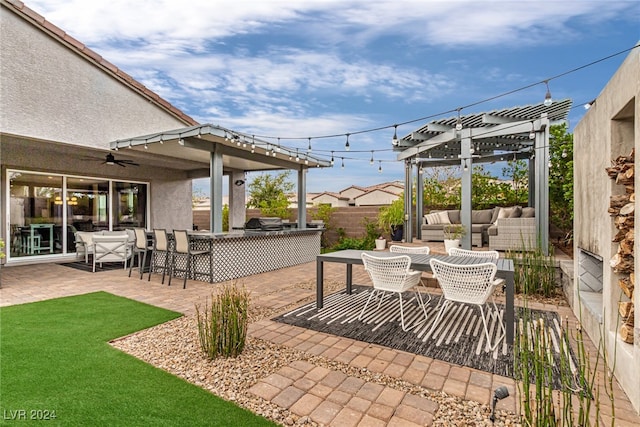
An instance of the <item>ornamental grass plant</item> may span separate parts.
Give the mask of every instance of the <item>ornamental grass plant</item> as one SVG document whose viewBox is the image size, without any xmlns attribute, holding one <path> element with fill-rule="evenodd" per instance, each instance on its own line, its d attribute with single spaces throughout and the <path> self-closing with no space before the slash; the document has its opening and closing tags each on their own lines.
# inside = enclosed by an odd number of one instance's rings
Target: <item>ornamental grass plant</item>
<svg viewBox="0 0 640 427">
<path fill-rule="evenodd" d="M 200 347 L 209 359 L 214 359 L 220 356 L 225 357 L 236 357 L 241 354 L 245 346 L 247 334 L 248 323 L 249 293 L 244 287 L 238 288 L 235 283 L 222 286 L 219 293 L 212 295 L 210 303 L 206 302 L 204 307 L 195 306 L 197 318 Z"/>
</svg>

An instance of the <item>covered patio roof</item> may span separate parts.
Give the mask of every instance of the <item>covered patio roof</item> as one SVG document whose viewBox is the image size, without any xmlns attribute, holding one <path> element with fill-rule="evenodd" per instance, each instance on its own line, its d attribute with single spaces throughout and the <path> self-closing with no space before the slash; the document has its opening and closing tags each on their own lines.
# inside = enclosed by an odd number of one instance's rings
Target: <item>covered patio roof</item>
<svg viewBox="0 0 640 427">
<path fill-rule="evenodd" d="M 420 165 L 416 171 L 417 176 L 416 219 L 418 234 L 423 208 L 423 180 L 421 176 L 421 168 L 428 167 L 461 165 L 462 172 L 461 220 L 466 229 L 471 230 L 471 177 L 474 163 L 482 163 L 520 159 L 529 160 L 529 204 L 536 208 L 537 225 L 543 251 L 548 247 L 548 173 L 549 151 L 549 126 L 566 120 L 573 101 L 565 98 L 547 105 L 543 103 L 451 117 L 430 122 L 400 139 L 393 149 L 399 152 L 397 159 L 405 161 L 405 188 L 413 188 L 413 166 Z M 405 234 L 408 241 L 413 238 L 411 225 L 414 221 L 410 197 L 405 199 Z M 471 249 L 471 239 L 469 233 L 462 240 L 463 247 Z"/>
<path fill-rule="evenodd" d="M 264 171 L 286 169 L 296 170 L 301 168 L 306 169 L 313 167 L 331 167 L 330 162 L 291 148 L 258 139 L 251 136 L 215 125 L 204 124 L 118 140 L 110 142 L 110 148 L 114 150 L 129 148 L 134 150 L 126 154 L 137 152 L 146 156 L 151 155 L 158 158 L 165 157 L 172 162 L 178 159 L 183 161 L 180 169 L 195 171 L 208 167 L 210 163 L 210 153 L 215 151 L 222 156 L 222 164 L 225 171 Z"/>
<path fill-rule="evenodd" d="M 210 221 L 210 229 L 214 232 L 222 232 L 222 187 L 223 175 L 230 175 L 229 196 L 229 227 L 243 226 L 245 214 L 245 197 L 244 172 L 284 170 L 296 170 L 298 174 L 298 200 L 306 200 L 306 172 L 311 167 L 330 167 L 331 163 L 327 160 L 316 157 L 311 154 L 287 147 L 258 139 L 252 136 L 211 124 L 204 124 L 123 139 L 110 142 L 110 149 L 114 150 L 127 149 L 127 156 L 145 159 L 152 158 L 158 166 L 171 165 L 187 172 L 191 178 L 210 177 L 211 210 Z M 298 203 L 298 223 L 304 227 L 306 223 L 306 204 Z"/>
</svg>

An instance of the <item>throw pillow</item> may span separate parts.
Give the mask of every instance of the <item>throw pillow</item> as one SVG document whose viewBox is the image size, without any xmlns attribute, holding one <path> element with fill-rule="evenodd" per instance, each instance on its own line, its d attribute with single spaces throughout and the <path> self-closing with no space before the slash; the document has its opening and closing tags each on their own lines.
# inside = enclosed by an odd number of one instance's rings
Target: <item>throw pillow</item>
<svg viewBox="0 0 640 427">
<path fill-rule="evenodd" d="M 496 221 L 494 224 L 498 225 L 497 224 L 497 219 L 506 218 L 508 218 L 511 213 L 512 209 L 513 208 L 500 208 L 500 210 L 496 219 Z"/>
<path fill-rule="evenodd" d="M 535 208 L 531 207 L 524 207 L 522 211 L 522 215 L 520 215 L 524 218 L 531 218 L 535 217 Z"/>
<path fill-rule="evenodd" d="M 509 218 L 517 218 L 521 217 L 522 212 L 522 208 L 520 206 L 517 206 L 513 207 L 511 212 L 509 216 Z"/>
<path fill-rule="evenodd" d="M 438 213 L 440 224 L 451 224 L 448 213 L 447 211 L 443 211 Z"/>
<path fill-rule="evenodd" d="M 432 213 L 426 215 L 427 224 L 431 225 L 440 223 L 440 218 L 438 213 Z"/>
</svg>

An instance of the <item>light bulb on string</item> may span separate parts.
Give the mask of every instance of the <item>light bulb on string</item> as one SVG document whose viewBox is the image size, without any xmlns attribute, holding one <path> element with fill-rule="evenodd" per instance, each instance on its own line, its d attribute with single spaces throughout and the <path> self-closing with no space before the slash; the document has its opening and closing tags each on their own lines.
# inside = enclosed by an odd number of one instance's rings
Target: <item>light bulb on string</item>
<svg viewBox="0 0 640 427">
<path fill-rule="evenodd" d="M 308 157 L 306 156 L 305 155 L 305 159 L 304 161 L 305 165 L 308 165 L 309 163 Z"/>
<path fill-rule="evenodd" d="M 255 137 L 253 134 L 252 137 L 251 152 L 254 153 L 255 151 Z"/>
<path fill-rule="evenodd" d="M 544 100 L 543 105 L 547 107 L 552 105 L 553 101 L 550 91 L 549 87 L 548 80 L 545 80 L 544 82 L 546 86 L 546 92 Z"/>
<path fill-rule="evenodd" d="M 298 162 L 300 161 L 298 150 L 297 148 L 296 150 L 296 154 L 295 161 Z"/>
<path fill-rule="evenodd" d="M 308 141 L 308 146 L 307 153 L 311 153 L 312 149 L 311 143 L 311 139 L 309 136 Z"/>
<path fill-rule="evenodd" d="M 347 132 L 346 137 L 345 150 L 348 151 L 350 150 L 349 137 L 350 134 L 348 133 Z"/>
<path fill-rule="evenodd" d="M 393 146 L 397 146 L 399 142 L 398 140 L 397 133 L 397 128 L 398 124 L 394 125 L 394 132 L 392 140 L 392 144 Z"/>
<path fill-rule="evenodd" d="M 457 108 L 457 119 L 455 127 L 456 130 L 459 131 L 463 129 L 463 127 L 460 115 L 461 108 Z"/>
<path fill-rule="evenodd" d="M 344 169 L 345 166 L 344 161 L 344 157 L 342 157 L 341 160 L 342 160 L 341 169 Z"/>
<path fill-rule="evenodd" d="M 334 166 L 335 161 L 334 158 L 334 151 L 331 151 L 331 158 L 330 162 L 331 166 Z"/>
<path fill-rule="evenodd" d="M 381 160 L 380 159 L 379 164 L 378 172 L 381 174 L 382 172 Z"/>
<path fill-rule="evenodd" d="M 277 149 L 278 154 L 281 150 L 280 137 L 278 137 L 277 148 Z"/>
<path fill-rule="evenodd" d="M 373 165 L 374 163 L 374 152 L 372 149 L 371 154 L 370 164 Z"/>
<path fill-rule="evenodd" d="M 563 149 L 561 156 L 562 158 L 566 158 L 568 155 L 567 151 L 565 150 L 567 149 Z"/>
</svg>

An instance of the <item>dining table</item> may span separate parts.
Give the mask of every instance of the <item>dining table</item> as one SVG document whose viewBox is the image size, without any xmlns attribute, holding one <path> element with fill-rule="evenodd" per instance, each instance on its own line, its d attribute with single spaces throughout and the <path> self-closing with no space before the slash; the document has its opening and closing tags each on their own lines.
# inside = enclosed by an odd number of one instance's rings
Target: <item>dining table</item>
<svg viewBox="0 0 640 427">
<path fill-rule="evenodd" d="M 513 344 L 514 338 L 514 320 L 515 316 L 514 299 L 514 264 L 512 259 L 500 258 L 496 261 L 488 259 L 485 262 L 482 258 L 463 256 L 454 256 L 434 254 L 402 254 L 411 257 L 411 268 L 420 271 L 431 272 L 430 260 L 435 258 L 445 262 L 457 264 L 475 264 L 486 262 L 495 262 L 497 267 L 496 277 L 505 279 L 505 312 L 506 332 L 505 337 L 507 344 Z M 340 263 L 346 265 L 346 293 L 351 295 L 353 282 L 353 264 L 363 265 L 362 254 L 366 253 L 378 257 L 385 257 L 398 256 L 398 253 L 348 249 L 317 255 L 316 260 L 316 307 L 319 309 L 323 307 L 324 293 L 324 263 Z"/>
</svg>

